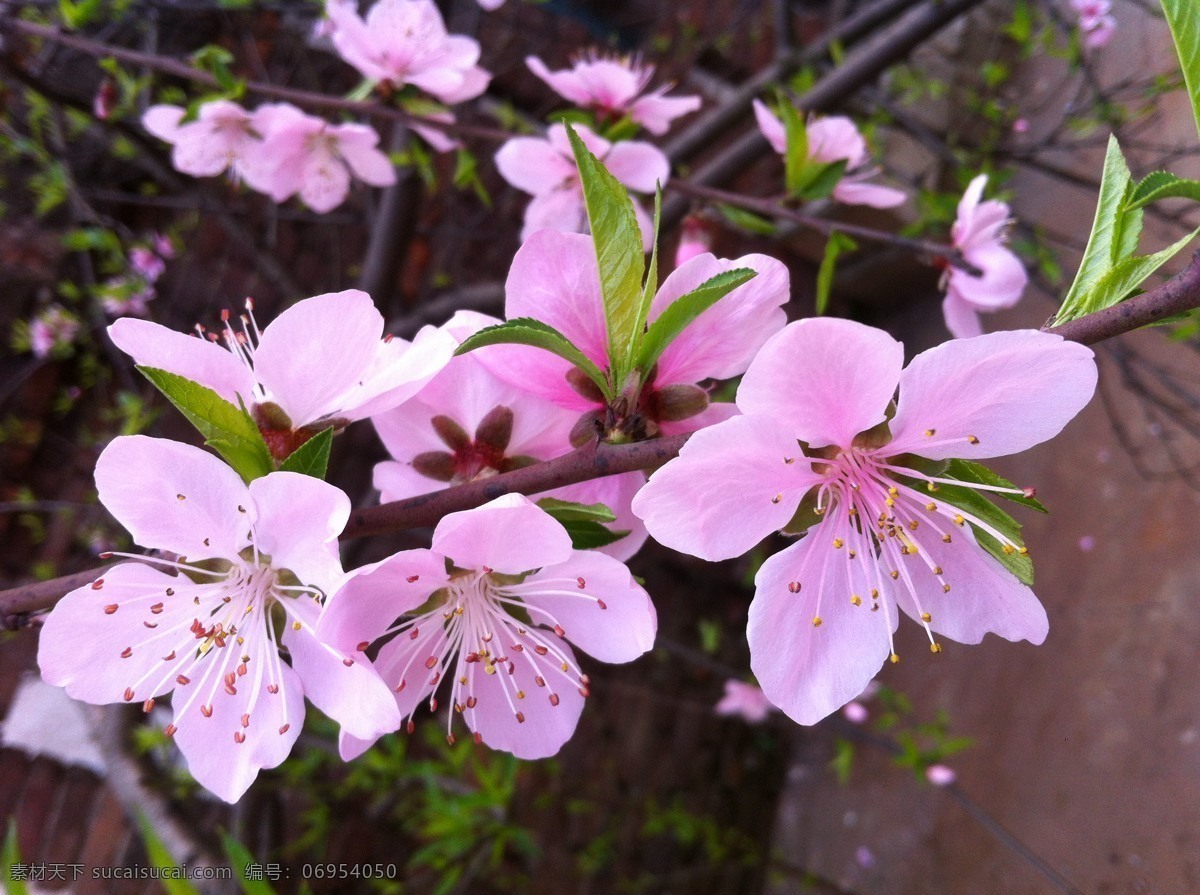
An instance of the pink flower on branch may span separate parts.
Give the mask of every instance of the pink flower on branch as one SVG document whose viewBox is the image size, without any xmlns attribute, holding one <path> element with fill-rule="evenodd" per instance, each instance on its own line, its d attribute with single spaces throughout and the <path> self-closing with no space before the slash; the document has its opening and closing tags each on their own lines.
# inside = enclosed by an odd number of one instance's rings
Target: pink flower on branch
<svg viewBox="0 0 1200 895">
<path fill-rule="evenodd" d="M 428 698 L 431 711 L 437 711 L 439 684 L 448 687 L 447 736 L 452 743 L 454 716 L 460 714 L 477 742 L 530 759 L 553 755 L 573 733 L 591 685 L 567 641 L 605 662 L 629 662 L 652 648 L 657 620 L 651 600 L 622 563 L 603 554 L 574 550 L 563 527 L 524 497 L 509 494 L 474 510 L 447 515 L 435 529 L 431 550 L 411 550 L 351 572 L 317 631 L 342 649 L 363 649 L 380 636 L 390 636 L 373 664 L 390 688 L 411 733 L 415 711 Z M 342 733 L 342 757 L 351 759 L 369 748 L 374 738 Z"/>
<path fill-rule="evenodd" d="M 332 25 L 332 40 L 340 56 L 369 80 L 387 84 L 397 90 L 410 84 L 451 105 L 477 97 L 486 89 L 491 75 L 476 64 L 480 55 L 479 43 L 468 37 L 448 34 L 442 17 L 433 0 L 378 0 L 368 12 L 365 20 L 358 15 L 356 3 L 343 0 L 328 0 L 325 11 Z"/>
<path fill-rule="evenodd" d="M 769 701 L 757 685 L 730 678 L 725 683 L 724 697 L 713 707 L 716 715 L 738 717 L 750 724 L 761 724 L 776 707 Z"/>
<path fill-rule="evenodd" d="M 222 398 L 236 404 L 239 397 L 246 403 L 271 443 L 271 433 L 285 440 L 305 429 L 309 435 L 329 426 L 339 427 L 395 406 L 417 392 L 445 364 L 455 347 L 453 340 L 429 326 L 418 333 L 413 342 L 383 336 L 383 319 L 367 294 L 355 289 L 308 298 L 288 308 L 260 332 L 250 304 L 239 322 L 226 313 L 223 331 L 198 338 L 146 321 L 123 317 L 108 328 L 113 342 L 139 364 L 179 374 L 217 392 Z"/>
<path fill-rule="evenodd" d="M 529 393 L 497 377 L 473 353 L 455 357 L 417 395 L 396 408 L 374 416 L 372 420 L 392 459 L 376 464 L 373 481 L 384 502 L 404 499 L 446 487 L 478 480 L 563 455 L 571 450 L 569 436 L 578 414 Z M 584 482 L 536 495 L 589 504 L 602 502 L 617 514 L 609 529 L 630 533 L 600 550 L 619 559 L 627 559 L 639 549 L 647 537 L 643 524 L 630 510 L 631 499 L 645 481 L 644 473 L 636 472 Z M 501 322 L 482 314 L 460 311 L 442 329 L 458 342 L 482 328 Z"/>
<path fill-rule="evenodd" d="M 1008 205 L 995 200 L 981 201 L 988 175 L 980 175 L 972 180 L 958 206 L 957 216 L 951 230 L 952 242 L 966 261 L 982 273 L 978 276 L 958 267 L 950 267 L 945 276 L 946 296 L 943 303 L 943 311 L 947 327 L 957 339 L 980 335 L 982 330 L 978 316 L 980 312 L 991 312 L 1015 305 L 1020 299 L 1028 279 L 1024 267 L 1015 254 L 1005 247 L 1007 229 L 1011 223 Z"/>
<path fill-rule="evenodd" d="M 1021 491 L 949 475 L 959 470 L 950 458 L 969 460 L 1013 454 L 1054 436 L 1090 400 L 1097 378 L 1091 350 L 1049 334 L 1030 331 L 1006 332 L 946 343 L 919 355 L 902 371 L 902 345 L 880 330 L 842 320 L 814 319 L 790 325 L 766 344 L 744 376 L 736 401 L 744 415 L 694 434 L 677 458 L 659 470 L 633 502 L 653 537 L 668 546 L 712 561 L 737 556 L 774 530 L 808 526 L 803 539 L 766 560 L 756 576 L 748 630 L 752 668 L 767 698 L 798 722 L 812 724 L 858 695 L 894 650 L 892 638 L 901 611 L 925 626 L 933 652 L 941 651 L 934 634 L 965 643 L 978 643 L 987 632 L 1040 644 L 1047 632 L 1047 616 L 1031 590 L 979 544 L 982 539 L 1015 564 L 1025 550 L 980 501 L 979 493 Z"/>
<path fill-rule="evenodd" d="M 719 259 L 705 252 L 684 263 L 665 279 L 652 300 L 647 322 L 655 322 L 675 301 L 714 276 L 740 268 L 751 268 L 758 274 L 700 314 L 663 351 L 649 377 L 621 414 L 636 431 L 627 433 L 634 438 L 691 431 L 730 417 L 737 409 L 726 403 L 709 404 L 707 393 L 696 384 L 707 379 L 726 379 L 743 373 L 758 350 L 787 320 L 781 305 L 789 299 L 789 274 L 782 263 L 765 255 L 750 255 L 734 260 Z M 601 370 L 609 368 L 608 341 L 596 254 L 589 236 L 544 231 L 533 234 L 516 253 L 506 284 L 506 314 L 509 319 L 532 317 L 556 328 Z M 524 346 L 499 345 L 478 350 L 479 358 L 493 373 L 525 391 L 585 415 L 576 439 L 580 444 L 597 434 L 596 425 L 605 425 L 609 409 L 599 389 L 567 361 L 548 352 Z"/>
<path fill-rule="evenodd" d="M 1071 5 L 1078 15 L 1078 25 L 1083 38 L 1084 45 L 1089 48 L 1098 48 L 1106 46 L 1115 33 L 1117 25 L 1115 17 L 1111 13 L 1111 0 L 1071 0 Z"/>
<path fill-rule="evenodd" d="M 172 164 L 178 171 L 197 177 L 217 176 L 228 169 L 235 176 L 240 175 L 242 162 L 253 152 L 260 141 L 260 132 L 257 128 L 254 115 L 231 101 L 217 100 L 202 104 L 195 119 L 184 124 L 185 108 L 169 105 L 153 105 L 142 115 L 142 124 L 151 135 L 172 144 Z"/>
<path fill-rule="evenodd" d="M 395 702 L 369 664 L 314 637 L 325 599 L 343 576 L 336 540 L 349 515 L 349 500 L 341 491 L 317 479 L 288 472 L 273 473 L 245 485 L 237 473 L 203 450 L 166 440 L 133 436 L 116 438 L 100 456 L 95 474 L 100 500 L 142 546 L 179 555 L 179 561 L 148 558 L 115 566 L 96 582 L 65 595 L 45 622 L 37 655 L 43 678 L 80 700 L 97 704 L 138 702 L 148 713 L 157 699 L 171 692 L 174 715 L 167 731 L 181 750 L 195 779 L 228 802 L 238 800 L 262 768 L 275 767 L 287 756 L 303 725 L 305 696 L 354 736 L 371 739 L 399 723 Z M 280 648 L 290 653 L 290 665 L 281 659 Z"/>
<path fill-rule="evenodd" d="M 532 72 L 560 95 L 580 108 L 595 109 L 602 118 L 619 119 L 626 116 L 655 135 L 665 134 L 674 119 L 700 109 L 701 101 L 697 96 L 667 97 L 668 85 L 646 94 L 646 89 L 654 73 L 654 66 L 641 64 L 627 57 L 610 58 L 594 53 L 576 61 L 571 68 L 552 71 L 537 56 L 528 56 L 525 61 Z"/>
<path fill-rule="evenodd" d="M 589 231 L 583 190 L 565 126 L 557 123 L 548 128 L 546 138 L 516 137 L 506 142 L 494 157 L 500 173 L 511 185 L 534 196 L 527 209 L 521 235 L 522 242 L 539 229 L 550 229 L 564 232 L 583 233 Z M 669 176 L 669 162 L 661 151 L 649 143 L 637 141 L 608 142 L 581 124 L 573 128 L 585 145 L 621 184 L 635 192 L 654 193 L 657 184 L 666 184 Z M 649 251 L 653 233 L 652 220 L 644 208 L 634 201 L 634 208 L 645 251 Z"/>
<path fill-rule="evenodd" d="M 864 138 L 850 119 L 842 115 L 810 119 L 806 129 L 808 161 L 815 164 L 826 165 L 842 161 L 846 163 L 845 173 L 833 189 L 832 199 L 847 204 L 866 205 L 879 208 L 890 208 L 901 204 L 908 198 L 903 191 L 866 182 L 878 173 L 878 169 L 869 167 L 870 155 Z M 755 100 L 753 104 L 754 112 L 760 129 L 774 150 L 782 155 L 787 154 L 787 137 L 784 123 L 762 102 Z"/>
</svg>

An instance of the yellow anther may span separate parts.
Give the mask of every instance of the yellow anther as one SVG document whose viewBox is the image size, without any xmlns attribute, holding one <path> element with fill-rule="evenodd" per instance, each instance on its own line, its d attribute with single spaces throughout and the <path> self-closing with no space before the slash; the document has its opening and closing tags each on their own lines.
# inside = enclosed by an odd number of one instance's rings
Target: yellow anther
<svg viewBox="0 0 1200 895">
<path fill-rule="evenodd" d="M 909 530 L 914 531 L 914 532 L 918 529 L 919 525 L 919 520 L 913 520 L 909 521 L 908 526 Z"/>
<path fill-rule="evenodd" d="M 936 492 L 939 488 L 937 484 L 933 482 L 928 482 L 926 485 L 927 490 L 931 493 Z"/>
<path fill-rule="evenodd" d="M 895 653 L 890 654 L 890 660 L 892 664 L 896 664 L 900 661 L 900 657 Z"/>
<path fill-rule="evenodd" d="M 1016 551 L 1015 547 L 1010 544 L 1006 543 L 1002 545 L 1003 552 L 1007 555 L 1013 555 Z"/>
<path fill-rule="evenodd" d="M 496 667 L 492 662 L 487 662 L 484 666 L 485 673 L 489 675 L 494 675 L 496 672 Z"/>
<path fill-rule="evenodd" d="M 937 507 L 936 503 L 931 501 L 927 504 L 925 508 L 929 511 L 936 511 Z"/>
<path fill-rule="evenodd" d="M 967 436 L 967 440 L 970 444 L 974 445 L 979 443 L 979 438 L 973 435 Z"/>
<path fill-rule="evenodd" d="M 871 592 L 871 596 L 873 600 L 878 599 L 879 595 L 879 591 L 878 590 L 873 588 Z"/>
<path fill-rule="evenodd" d="M 948 583 L 944 583 L 946 584 L 943 584 L 943 592 L 946 593 L 950 592 L 952 586 Z"/>
<path fill-rule="evenodd" d="M 934 566 L 932 570 L 933 574 L 938 575 L 942 575 L 943 571 L 942 567 L 938 566 Z"/>
<path fill-rule="evenodd" d="M 951 535 L 947 533 L 942 536 L 943 542 L 947 543 L 951 543 L 952 541 Z"/>
<path fill-rule="evenodd" d="M 294 621 L 292 625 L 293 630 L 298 631 L 302 630 L 302 624 L 298 621 Z"/>
<path fill-rule="evenodd" d="M 942 647 L 940 643 L 934 642 L 930 644 L 930 651 L 935 654 L 942 653 Z"/>
<path fill-rule="evenodd" d="M 855 507 L 851 507 L 848 511 L 848 516 L 852 517 L 856 517 L 858 515 L 858 511 Z"/>
<path fill-rule="evenodd" d="M 892 580 L 897 580 L 899 577 L 899 570 L 893 570 L 889 573 Z"/>
<path fill-rule="evenodd" d="M 889 494 L 894 497 L 898 495 L 898 488 L 892 486 L 887 489 Z"/>
<path fill-rule="evenodd" d="M 849 558 L 852 559 L 856 558 L 857 554 L 856 550 L 851 549 L 848 553 Z"/>
<path fill-rule="evenodd" d="M 890 507 L 894 507 L 895 503 L 894 499 L 892 497 L 888 497 L 885 501 L 886 506 Z"/>
<path fill-rule="evenodd" d="M 850 601 L 852 605 L 856 606 L 860 606 L 862 603 L 862 598 L 857 595 L 853 595 Z"/>
<path fill-rule="evenodd" d="M 959 515 L 955 515 L 953 518 L 954 523 L 960 527 L 964 525 L 965 521 L 963 516 Z"/>
<path fill-rule="evenodd" d="M 1018 553 L 1023 556 L 1028 554 L 1028 549 L 1023 546 L 1018 549 Z"/>
<path fill-rule="evenodd" d="M 833 538 L 833 545 L 835 549 L 839 549 L 844 546 L 844 541 L 840 538 Z"/>
<path fill-rule="evenodd" d="M 928 429 L 923 432 L 926 437 L 933 437 L 936 433 L 936 429 Z"/>
<path fill-rule="evenodd" d="M 813 618 L 812 623 L 814 627 L 819 627 L 822 625 L 823 621 L 819 616 Z"/>
<path fill-rule="evenodd" d="M 922 621 L 926 623 L 930 622 L 932 620 L 931 613 L 925 612 L 920 615 Z"/>
<path fill-rule="evenodd" d="M 777 494 L 771 498 L 771 502 L 774 504 L 780 503 L 782 499 L 782 494 Z"/>
</svg>

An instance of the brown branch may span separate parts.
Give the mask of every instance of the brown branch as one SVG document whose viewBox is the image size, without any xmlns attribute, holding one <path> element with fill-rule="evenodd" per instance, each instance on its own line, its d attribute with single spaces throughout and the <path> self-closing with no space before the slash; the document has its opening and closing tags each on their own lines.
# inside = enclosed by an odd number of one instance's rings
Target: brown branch
<svg viewBox="0 0 1200 895">
<path fill-rule="evenodd" d="M 1090 345 L 1160 321 L 1172 316 L 1200 306 L 1200 251 L 1183 271 L 1149 291 L 1112 306 L 1055 326 L 1043 327 L 1044 331 L 1059 335 L 1068 340 Z"/>
<path fill-rule="evenodd" d="M 437 129 L 458 136 L 474 137 L 499 142 L 509 139 L 513 135 L 506 131 L 477 125 L 445 122 L 372 101 L 358 101 L 300 89 L 247 80 L 243 82 L 247 93 L 292 103 L 297 106 L 320 111 L 336 111 L 396 121 L 406 125 L 418 125 Z M 0 24 L 0 33 L 5 30 L 50 41 L 96 58 L 112 58 L 129 65 L 141 67 L 218 89 L 220 85 L 214 76 L 173 58 L 106 44 L 73 34 L 68 34 L 57 28 L 17 19 L 10 19 Z"/>
</svg>

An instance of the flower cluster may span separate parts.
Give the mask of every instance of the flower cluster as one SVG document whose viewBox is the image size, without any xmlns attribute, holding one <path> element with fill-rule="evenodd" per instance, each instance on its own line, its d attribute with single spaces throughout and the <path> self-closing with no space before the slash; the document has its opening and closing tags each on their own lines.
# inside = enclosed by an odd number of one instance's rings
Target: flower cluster
<svg viewBox="0 0 1200 895">
<path fill-rule="evenodd" d="M 1089 48 L 1100 48 L 1106 46 L 1116 32 L 1117 23 L 1115 18 L 1111 13 L 1111 0 L 1071 0 L 1071 5 L 1078 16 L 1078 26 L 1085 46 Z"/>
<path fill-rule="evenodd" d="M 156 282 L 166 269 L 166 262 L 175 257 L 175 248 L 170 238 L 161 234 L 156 234 L 148 245 L 139 245 L 132 248 L 128 256 L 128 271 L 127 275 L 110 278 L 101 288 L 100 301 L 106 313 L 114 317 L 124 315 L 146 316 L 148 309 L 148 303 L 156 297 Z"/>
<path fill-rule="evenodd" d="M 45 308 L 30 321 L 28 327 L 28 347 L 37 358 L 46 358 L 66 350 L 74 340 L 80 329 L 80 323 L 77 317 L 58 304 L 54 304 Z"/>
</svg>

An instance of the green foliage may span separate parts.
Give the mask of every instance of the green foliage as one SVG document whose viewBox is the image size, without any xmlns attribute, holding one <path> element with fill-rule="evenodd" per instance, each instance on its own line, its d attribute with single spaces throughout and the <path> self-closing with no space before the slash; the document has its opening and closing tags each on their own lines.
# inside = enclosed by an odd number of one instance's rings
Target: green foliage
<svg viewBox="0 0 1200 895">
<path fill-rule="evenodd" d="M 294 472 L 324 480 L 327 470 L 334 431 L 331 427 L 325 429 L 305 442 L 285 459 L 279 466 L 280 471 Z"/>
<path fill-rule="evenodd" d="M 476 156 L 467 149 L 461 147 L 457 152 L 453 183 L 460 190 L 472 190 L 486 208 L 492 208 L 491 197 L 478 173 L 478 164 Z"/>
<path fill-rule="evenodd" d="M 1033 565 L 1020 536 L 1021 526 L 1017 521 L 973 488 L 962 486 L 939 484 L 934 495 L 934 499 L 970 515 L 1000 534 L 1003 540 L 998 540 L 991 534 L 973 522 L 968 522 L 978 544 L 999 561 L 1009 572 L 1026 585 L 1033 585 Z"/>
<path fill-rule="evenodd" d="M 157 368 L 138 366 L 138 370 L 167 397 L 204 436 L 207 444 L 213 448 L 248 482 L 272 471 L 273 463 L 267 446 L 256 424 L 244 406 L 238 408 L 222 398 L 215 392 L 181 376 Z"/>
<path fill-rule="evenodd" d="M 21 863 L 18 842 L 17 828 L 15 818 L 10 817 L 3 846 L 0 850 L 0 877 L 3 881 L 4 888 L 8 895 L 28 895 L 28 888 L 23 880 L 16 878 L 13 871 L 14 865 Z"/>
<path fill-rule="evenodd" d="M 178 865 L 147 818 L 139 813 L 137 822 L 147 853 L 148 858 L 152 866 L 164 871 L 173 871 L 178 869 Z M 200 895 L 199 890 L 184 878 L 172 878 L 172 873 L 164 873 L 159 881 L 167 895 Z"/>
<path fill-rule="evenodd" d="M 274 891 L 270 885 L 263 880 L 249 879 L 246 872 L 249 865 L 256 863 L 255 857 L 242 843 L 225 831 L 221 831 L 222 844 L 230 865 L 236 875 L 241 889 L 244 895 L 274 895 Z"/>
<path fill-rule="evenodd" d="M 570 535 L 574 549 L 578 550 L 593 549 L 611 544 L 629 534 L 629 530 L 610 530 L 604 524 L 614 522 L 616 517 L 612 510 L 602 503 L 584 504 L 552 498 L 544 498 L 536 502 L 538 506 L 558 521 Z"/>
<path fill-rule="evenodd" d="M 645 319 L 643 307 L 643 282 L 645 267 L 642 237 L 628 192 L 586 147 L 573 129 L 567 129 L 579 171 L 592 237 L 598 264 L 608 339 L 608 356 L 613 384 L 617 389 L 622 387 L 642 333 L 641 324 Z"/>
<path fill-rule="evenodd" d="M 1194 0 L 1160 0 L 1169 25 L 1179 58 L 1198 131 L 1200 134 L 1200 8 Z"/>
<path fill-rule="evenodd" d="M 240 99 L 245 93 L 245 81 L 235 77 L 229 67 L 234 61 L 234 56 L 226 48 L 209 44 L 192 53 L 190 58 L 193 66 L 197 69 L 212 75 L 221 91 L 230 99 Z"/>
<path fill-rule="evenodd" d="M 647 330 L 635 362 L 635 367 L 643 371 L 649 371 L 669 344 L 692 322 L 701 314 L 731 292 L 756 276 L 756 271 L 746 268 L 740 268 L 715 275 L 690 292 L 678 298 L 667 307 Z"/>
<path fill-rule="evenodd" d="M 1185 179 L 1165 171 L 1157 171 L 1146 176 L 1134 189 L 1129 198 L 1129 208 L 1140 208 L 1154 201 L 1170 198 L 1185 198 L 1200 202 L 1200 181 Z"/>
<path fill-rule="evenodd" d="M 834 231 L 829 236 L 818 272 L 816 282 L 816 315 L 823 315 L 827 310 L 837 259 L 843 252 L 852 251 L 857 248 L 857 244 L 854 240 L 842 233 Z"/>
<path fill-rule="evenodd" d="M 777 229 L 777 224 L 772 220 L 737 207 L 719 202 L 716 207 L 726 219 L 736 226 L 754 234 L 769 236 L 774 235 Z"/>
<path fill-rule="evenodd" d="M 504 323 L 483 328 L 463 341 L 454 354 L 460 355 L 484 346 L 499 344 L 521 344 L 544 349 L 570 362 L 586 374 L 608 398 L 612 396 L 612 387 L 608 380 L 595 364 L 554 327 L 532 318 L 523 317 L 509 320 Z"/>
<path fill-rule="evenodd" d="M 1026 495 L 1012 483 L 982 464 L 962 459 L 951 459 L 946 466 L 945 471 L 946 476 L 962 481 L 1012 490 L 1007 492 L 995 492 L 1001 497 L 1042 513 L 1049 513 L 1044 505 L 1034 497 Z"/>
</svg>

